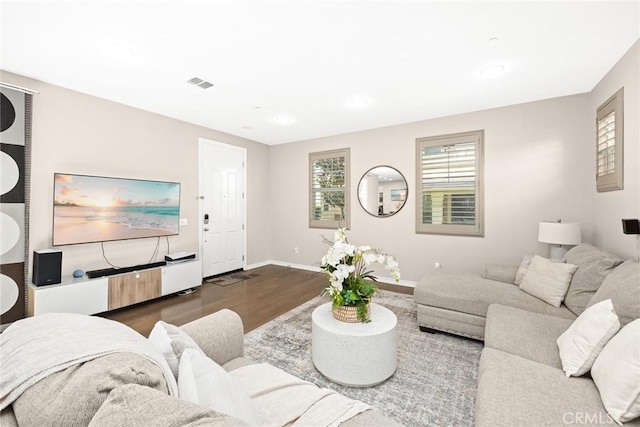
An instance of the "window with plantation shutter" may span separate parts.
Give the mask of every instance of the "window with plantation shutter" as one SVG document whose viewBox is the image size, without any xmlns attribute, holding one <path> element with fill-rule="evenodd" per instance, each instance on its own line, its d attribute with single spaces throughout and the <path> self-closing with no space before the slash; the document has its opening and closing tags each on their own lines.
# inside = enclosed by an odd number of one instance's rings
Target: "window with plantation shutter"
<svg viewBox="0 0 640 427">
<path fill-rule="evenodd" d="M 623 188 L 623 89 L 621 89 L 598 108 L 596 118 L 596 181 L 597 191 L 600 192 L 619 190 Z"/>
<path fill-rule="evenodd" d="M 483 193 L 482 188 L 483 166 L 483 145 L 484 131 L 477 131 L 441 136 L 416 139 L 417 159 L 417 217 L 416 232 L 423 233 L 483 236 Z"/>
<path fill-rule="evenodd" d="M 349 149 L 336 150 L 312 153 L 309 154 L 310 185 L 310 201 L 309 226 L 313 228 L 328 228 L 349 227 L 349 173 L 350 153 Z"/>
</svg>

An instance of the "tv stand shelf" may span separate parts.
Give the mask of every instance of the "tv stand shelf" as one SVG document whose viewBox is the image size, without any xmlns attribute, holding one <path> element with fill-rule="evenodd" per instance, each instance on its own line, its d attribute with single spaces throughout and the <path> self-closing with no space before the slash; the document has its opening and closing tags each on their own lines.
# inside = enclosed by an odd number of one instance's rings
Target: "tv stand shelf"
<svg viewBox="0 0 640 427">
<path fill-rule="evenodd" d="M 196 259 L 182 262 L 169 264 L 159 267 L 96 278 L 65 278 L 61 284 L 44 286 L 29 284 L 28 293 L 28 316 L 52 312 L 64 312 L 84 314 L 94 314 L 112 310 L 167 295 L 202 285 L 202 275 L 201 262 Z"/>
</svg>

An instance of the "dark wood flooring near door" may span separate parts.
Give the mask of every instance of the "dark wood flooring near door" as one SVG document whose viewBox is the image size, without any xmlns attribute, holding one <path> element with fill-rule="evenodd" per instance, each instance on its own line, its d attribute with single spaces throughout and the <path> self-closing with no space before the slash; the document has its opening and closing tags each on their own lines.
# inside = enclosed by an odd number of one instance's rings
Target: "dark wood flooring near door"
<svg viewBox="0 0 640 427">
<path fill-rule="evenodd" d="M 249 270 L 260 275 L 228 286 L 221 286 L 205 282 L 194 293 L 187 295 L 172 295 L 101 314 L 101 316 L 124 323 L 147 337 L 157 320 L 162 320 L 170 324 L 180 325 L 225 308 L 231 309 L 239 314 L 244 323 L 245 333 L 300 305 L 318 295 L 327 284 L 327 279 L 324 273 L 272 265 Z M 379 288 L 409 294 L 413 294 L 413 288 L 395 285 L 379 284 Z"/>
</svg>

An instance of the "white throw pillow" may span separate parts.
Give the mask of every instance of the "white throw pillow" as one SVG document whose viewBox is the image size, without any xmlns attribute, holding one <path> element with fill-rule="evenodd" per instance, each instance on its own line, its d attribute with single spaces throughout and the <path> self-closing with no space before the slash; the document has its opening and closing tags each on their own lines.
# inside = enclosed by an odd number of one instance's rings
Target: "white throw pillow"
<svg viewBox="0 0 640 427">
<path fill-rule="evenodd" d="M 519 285 L 520 285 L 525 275 L 528 270 L 530 264 L 533 257 L 532 255 L 525 255 L 522 260 L 520 265 L 517 271 L 516 276 L 514 283 L 514 284 Z"/>
<path fill-rule="evenodd" d="M 598 389 L 604 406 L 611 417 L 619 424 L 630 421 L 640 416 L 640 319 L 636 319 L 625 326 L 606 344 L 595 361 L 591 370 L 591 376 Z"/>
<path fill-rule="evenodd" d="M 177 380 L 178 375 L 180 359 L 185 349 L 189 348 L 198 351 L 204 355 L 202 351 L 195 341 L 185 332 L 181 328 L 163 321 L 158 321 L 154 326 L 148 338 L 148 339 L 157 349 L 161 351 L 173 373 Z"/>
<path fill-rule="evenodd" d="M 183 353 L 180 363 L 178 381 L 179 397 L 184 400 L 237 418 L 250 425 L 259 425 L 259 419 L 257 411 L 248 393 L 242 384 L 229 375 L 223 368 L 211 359 L 196 351 L 187 348 Z"/>
<path fill-rule="evenodd" d="M 577 270 L 578 266 L 572 264 L 560 263 L 555 263 L 550 260 L 535 254 L 522 281 L 519 286 L 521 290 L 538 298 L 557 308 L 559 307 L 563 300 L 570 284 L 573 273 Z"/>
<path fill-rule="evenodd" d="M 567 377 L 583 375 L 590 370 L 595 360 L 605 345 L 620 329 L 620 323 L 613 306 L 611 299 L 607 299 L 596 304 L 585 310 L 557 340 L 558 349 L 563 369 Z"/>
</svg>

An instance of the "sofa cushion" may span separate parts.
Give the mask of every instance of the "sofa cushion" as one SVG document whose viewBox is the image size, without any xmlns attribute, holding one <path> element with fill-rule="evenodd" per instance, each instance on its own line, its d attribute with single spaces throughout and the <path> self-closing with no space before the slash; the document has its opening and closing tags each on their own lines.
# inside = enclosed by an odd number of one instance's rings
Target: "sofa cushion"
<svg viewBox="0 0 640 427">
<path fill-rule="evenodd" d="M 555 426 L 577 424 L 584 424 L 585 417 L 610 425 L 612 422 L 601 402 L 598 390 L 591 379 L 584 377 L 566 377 L 562 370 L 491 348 L 485 348 L 482 353 L 478 373 L 478 384 L 475 408 L 475 423 L 476 427 L 489 426 Z"/>
<path fill-rule="evenodd" d="M 572 276 L 578 267 L 572 264 L 559 263 L 555 263 L 548 259 L 536 255 L 532 259 L 528 269 L 521 282 L 520 289 L 548 303 L 557 308 L 562 304 L 571 280 Z"/>
<path fill-rule="evenodd" d="M 640 276 L 640 263 L 631 260 L 628 260 L 614 269 L 605 279 L 600 287 L 588 303 L 587 308 L 601 301 L 608 299 L 612 300 L 614 308 L 622 326 L 640 317 Z"/>
<path fill-rule="evenodd" d="M 416 304 L 418 326 L 463 336 L 479 340 L 483 340 L 486 320 L 484 316 L 480 316 L 473 314 L 421 304 Z"/>
<path fill-rule="evenodd" d="M 612 418 L 619 423 L 630 421 L 640 416 L 640 318 L 624 326 L 607 344 L 601 352 L 593 365 L 592 376 L 604 404 Z"/>
<path fill-rule="evenodd" d="M 605 345 L 620 329 L 620 324 L 610 299 L 598 303 L 585 310 L 557 340 L 558 348 L 563 370 L 567 376 L 581 376 L 590 370 L 593 363 Z"/>
<path fill-rule="evenodd" d="M 258 425 L 258 413 L 247 391 L 241 383 L 231 376 L 218 364 L 200 352 L 190 349 L 186 349 L 182 356 L 179 369 L 178 384 L 180 398 L 198 405 L 235 417 L 251 425 Z"/>
<path fill-rule="evenodd" d="M 611 254 L 605 252 L 587 243 L 583 243 L 574 247 L 567 252 L 563 258 L 563 262 L 578 265 L 578 269 L 573 276 L 569 288 L 565 297 L 564 303 L 574 314 L 578 315 L 583 312 L 590 300 L 601 285 L 608 274 L 612 272 L 614 268 L 621 264 L 623 260 Z"/>
<path fill-rule="evenodd" d="M 515 285 L 486 279 L 470 274 L 456 274 L 436 273 L 427 275 L 418 282 L 414 291 L 415 301 L 420 304 L 471 314 L 482 317 L 486 317 L 487 310 L 490 304 L 494 303 L 511 306 L 530 311 L 571 319 L 577 317 L 565 307 L 556 308 L 521 290 Z"/>
<path fill-rule="evenodd" d="M 550 316 L 493 303 L 489 308 L 487 314 L 485 336 L 485 347 L 496 349 L 556 368 L 561 368 L 561 362 L 556 342 L 557 338 L 571 326 L 572 320 Z"/>
<path fill-rule="evenodd" d="M 125 384 L 138 384 L 154 388 L 168 395 L 168 391 L 162 369 L 143 356 L 131 353 L 113 353 L 73 366 L 44 378 L 29 388 L 17 398 L 13 404 L 13 409 L 19 425 L 87 425 L 97 411 L 104 402 L 112 389 Z"/>
<path fill-rule="evenodd" d="M 173 373 L 175 378 L 178 378 L 179 365 L 181 356 L 186 349 L 192 349 L 200 352 L 205 355 L 195 341 L 182 329 L 174 325 L 159 320 L 154 326 L 149 335 L 148 339 L 163 355 Z"/>
<path fill-rule="evenodd" d="M 520 267 L 516 265 L 506 264 L 486 263 L 485 266 L 485 273 L 484 278 L 511 284 L 515 284 L 516 278 Z"/>
<path fill-rule="evenodd" d="M 247 425 L 239 420 L 168 395 L 148 387 L 133 384 L 120 386 L 112 390 L 104 404 L 99 409 L 91 421 L 88 427 L 119 427 L 142 426 L 156 427 L 207 426 L 225 426 L 234 427 Z"/>
</svg>

